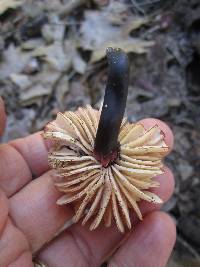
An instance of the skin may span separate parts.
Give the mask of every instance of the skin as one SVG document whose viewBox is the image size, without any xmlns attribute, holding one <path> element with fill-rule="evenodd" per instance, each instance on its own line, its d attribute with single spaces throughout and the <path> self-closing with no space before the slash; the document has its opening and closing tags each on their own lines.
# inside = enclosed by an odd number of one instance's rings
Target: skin
<svg viewBox="0 0 200 267">
<path fill-rule="evenodd" d="M 143 221 L 139 222 L 133 213 L 132 215 L 133 229 L 125 234 L 119 233 L 115 227 L 108 228 L 100 227 L 91 233 L 86 226 L 82 227 L 79 223 L 72 226 L 65 231 L 47 245 L 43 246 L 47 241 L 52 239 L 55 234 L 64 223 L 73 216 L 70 206 L 57 206 L 56 201 L 61 194 L 54 188 L 54 182 L 56 181 L 48 167 L 47 158 L 47 154 L 48 144 L 45 144 L 40 133 L 36 133 L 27 137 L 15 140 L 0 146 L 0 209 L 1 213 L 0 218 L 0 267 L 33 267 L 32 258 L 32 254 L 35 253 L 38 259 L 45 263 L 49 267 L 70 267 L 74 266 L 79 267 L 98 267 L 105 259 L 109 259 L 108 267 L 165 267 L 175 242 L 176 234 L 175 226 L 173 220 L 165 213 L 158 211 L 160 207 L 142 201 L 140 206 L 144 217 Z M 156 178 L 160 183 L 160 187 L 153 190 L 166 202 L 171 196 L 174 189 L 174 180 L 172 172 L 166 166 L 166 172 Z M 156 123 L 159 125 L 165 134 L 167 144 L 172 150 L 173 144 L 173 136 L 171 131 L 168 126 L 159 120 L 151 119 L 146 119 L 141 122 L 148 128 Z M 3 134 L 6 118 L 3 102 L 0 98 L 0 133 Z"/>
</svg>

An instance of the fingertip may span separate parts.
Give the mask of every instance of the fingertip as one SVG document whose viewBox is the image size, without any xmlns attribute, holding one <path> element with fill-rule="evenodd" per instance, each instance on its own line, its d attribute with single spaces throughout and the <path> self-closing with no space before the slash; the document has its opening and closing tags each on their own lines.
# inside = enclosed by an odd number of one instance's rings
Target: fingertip
<svg viewBox="0 0 200 267">
<path fill-rule="evenodd" d="M 172 131 L 170 127 L 164 122 L 158 119 L 152 118 L 147 118 L 140 121 L 140 123 L 144 125 L 145 129 L 148 129 L 156 125 L 158 125 L 160 129 L 161 129 L 164 134 L 164 139 L 167 145 L 168 147 L 169 145 L 170 151 L 171 151 L 173 147 L 174 143 L 174 136 Z"/>
<path fill-rule="evenodd" d="M 158 235 L 158 240 L 160 244 L 164 243 L 163 246 L 164 247 L 169 251 L 169 256 L 175 244 L 176 238 L 176 227 L 175 222 L 172 217 L 168 214 L 162 211 L 156 211 L 151 213 L 150 213 L 147 218 L 147 223 L 152 225 L 153 227 L 152 231 L 155 231 Z"/>
<path fill-rule="evenodd" d="M 174 176 L 171 170 L 166 166 L 164 166 L 163 171 L 164 169 L 164 173 L 161 175 L 159 175 L 154 179 L 160 183 L 160 186 L 157 188 L 153 188 L 152 191 L 153 193 L 158 194 L 161 199 L 165 202 L 169 200 L 172 195 L 174 190 L 175 184 Z"/>
<path fill-rule="evenodd" d="M 145 217 L 143 223 L 144 221 L 143 227 L 146 227 L 146 231 L 148 231 L 149 239 L 151 235 L 152 240 L 154 239 L 156 243 L 155 244 L 155 250 L 165 249 L 166 250 L 165 255 L 170 255 L 175 243 L 176 239 L 176 227 L 175 222 L 172 217 L 168 214 L 162 211 L 155 211 L 150 213 Z M 167 256 L 163 256 L 161 260 L 163 261 L 163 260 L 168 258 Z M 164 266 L 166 265 L 162 265 L 160 266 Z"/>
<path fill-rule="evenodd" d="M 124 265 L 128 266 L 132 266 L 133 261 L 135 266 L 153 267 L 157 266 L 161 267 L 165 267 L 169 258 L 175 243 L 176 237 L 176 229 L 175 224 L 171 217 L 165 213 L 159 211 L 155 211 L 145 216 L 144 220 L 138 224 L 122 247 L 117 251 L 113 258 L 110 262 L 109 267 L 116 267 Z"/>
<path fill-rule="evenodd" d="M 165 166 L 164 169 L 164 173 L 155 177 L 155 180 L 159 182 L 160 185 L 157 187 L 151 189 L 151 192 L 159 196 L 163 201 L 163 203 L 166 203 L 171 197 L 173 193 L 175 184 L 174 177 L 173 173 L 172 172 L 169 168 Z M 159 204 L 149 203 L 145 201 L 141 201 L 140 206 L 141 211 L 143 215 L 144 215 L 158 209 L 163 205 L 161 204 Z"/>
<path fill-rule="evenodd" d="M 170 241 L 170 245 L 174 245 L 176 238 L 176 227 L 175 222 L 172 217 L 168 214 L 162 211 L 155 211 L 149 214 L 148 215 L 148 223 L 151 223 L 157 230 L 157 231 L 161 230 L 159 231 L 163 232 L 163 228 L 165 232 L 170 234 L 170 239 L 167 241 Z"/>
</svg>

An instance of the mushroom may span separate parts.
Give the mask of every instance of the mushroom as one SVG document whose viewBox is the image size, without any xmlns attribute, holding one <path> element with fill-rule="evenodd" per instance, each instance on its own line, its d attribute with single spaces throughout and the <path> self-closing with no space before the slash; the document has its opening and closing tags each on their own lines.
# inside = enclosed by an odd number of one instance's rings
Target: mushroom
<svg viewBox="0 0 200 267">
<path fill-rule="evenodd" d="M 109 70 L 102 110 L 93 109 L 90 105 L 78 108 L 76 112 L 68 111 L 64 113 L 58 113 L 57 117 L 54 121 L 47 124 L 44 131 L 44 138 L 54 140 L 53 144 L 48 156 L 50 166 L 58 173 L 62 180 L 55 185 L 59 191 L 64 193 L 62 197 L 57 201 L 57 205 L 64 205 L 69 203 L 73 203 L 75 213 L 74 218 L 74 222 L 81 220 L 83 225 L 89 222 L 89 226 L 90 230 L 95 230 L 102 222 L 107 228 L 115 222 L 120 232 L 124 232 L 126 228 L 131 229 L 130 210 L 134 211 L 141 220 L 142 216 L 138 203 L 140 200 L 144 200 L 155 203 L 162 203 L 162 200 L 156 195 L 149 190 L 160 185 L 153 178 L 163 173 L 163 167 L 162 158 L 167 154 L 169 149 L 164 140 L 164 135 L 157 125 L 147 130 L 139 123 L 129 123 L 126 118 L 123 118 L 125 110 L 128 88 L 129 65 L 127 56 L 121 49 L 107 48 L 107 55 Z"/>
</svg>

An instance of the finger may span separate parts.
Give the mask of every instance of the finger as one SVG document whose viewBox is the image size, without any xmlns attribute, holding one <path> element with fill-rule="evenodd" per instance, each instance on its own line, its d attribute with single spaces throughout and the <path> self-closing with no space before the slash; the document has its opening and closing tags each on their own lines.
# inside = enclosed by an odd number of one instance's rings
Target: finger
<svg viewBox="0 0 200 267">
<path fill-rule="evenodd" d="M 29 247 L 28 243 L 24 236 L 23 235 L 11 222 L 8 218 L 8 200 L 2 190 L 0 190 L 0 245 L 0 266 L 3 267 L 12 267 L 16 266 L 25 267 L 32 267 L 31 253 L 28 251 Z M 27 264 L 23 264 L 23 262 L 25 263 Z"/>
<path fill-rule="evenodd" d="M 4 192 L 0 189 L 0 237 L 1 235 L 1 234 L 7 221 L 8 213 L 8 201 L 6 197 Z"/>
<path fill-rule="evenodd" d="M 6 115 L 3 101 L 1 97 L 0 98 L 0 136 L 2 136 L 5 128 L 6 122 Z"/>
<path fill-rule="evenodd" d="M 156 180 L 160 183 L 160 187 L 151 189 L 151 193 L 152 192 L 156 194 L 165 202 L 170 198 L 173 192 L 175 184 L 174 183 L 174 177 L 170 169 L 166 167 L 164 169 L 165 174 L 163 175 L 159 175 L 154 179 Z M 147 118 L 140 121 L 138 122 L 143 124 L 146 130 L 156 125 L 158 125 L 164 135 L 164 139 L 166 143 L 169 148 L 169 154 L 172 149 L 173 149 L 174 141 L 174 136 L 172 132 L 172 131 L 167 124 L 162 121 L 158 119 L 152 118 Z M 145 201 L 141 201 L 140 207 L 142 211 L 143 215 L 144 214 L 153 210 L 156 208 L 159 209 L 159 205 L 157 205 L 157 203 L 155 208 L 155 204 L 151 203 L 146 203 Z M 169 181 L 169 186 L 167 187 L 163 187 L 163 181 L 167 176 Z"/>
<path fill-rule="evenodd" d="M 27 251 L 29 251 L 29 245 L 24 235 L 12 224 L 10 220 L 7 220 L 7 222 L 2 233 L 1 232 L 0 247 L 0 266 L 3 267 L 7 267 L 14 264 L 16 260 L 20 259 L 20 257 L 22 257 L 24 253 L 29 254 L 29 257 L 31 257 L 31 253 Z M 27 266 L 31 266 L 27 261 Z M 21 267 L 21 265 L 17 265 L 19 266 Z"/>
<path fill-rule="evenodd" d="M 143 222 L 141 222 L 131 234 L 128 239 L 123 245 L 116 253 L 111 260 L 108 266 L 110 267 L 133 266 L 141 267 L 165 267 L 174 245 L 176 237 L 176 232 L 175 225 L 171 218 L 166 214 L 162 212 L 153 212 L 146 216 Z"/>
<path fill-rule="evenodd" d="M 30 183 L 19 192 L 10 198 L 10 213 L 13 220 L 19 229 L 21 229 L 27 238 L 31 246 L 32 251 L 35 251 L 39 249 L 49 240 L 53 238 L 56 233 L 63 225 L 72 215 L 71 209 L 67 206 L 59 206 L 55 203 L 61 194 L 55 189 L 54 182 L 56 181 L 56 177 L 52 176 L 50 171 L 39 178 L 35 180 Z"/>
<path fill-rule="evenodd" d="M 0 186 L 4 191 L 8 197 L 9 197 L 19 190 L 32 179 L 32 175 L 25 161 L 18 151 L 11 146 L 7 144 L 5 144 L 0 146 Z"/>
<path fill-rule="evenodd" d="M 158 181 L 160 185 L 159 187 L 153 188 L 150 191 L 157 195 L 162 199 L 163 203 L 167 202 L 171 197 L 173 193 L 175 185 L 175 183 L 174 176 L 172 172 L 169 168 L 165 166 L 163 170 L 164 170 L 164 173 L 162 175 L 158 175 L 154 180 Z M 159 204 L 149 203 L 145 201 L 141 201 L 140 203 L 140 207 L 142 214 L 146 215 L 145 214 L 154 210 L 159 209 L 162 205 L 163 204 Z"/>
<path fill-rule="evenodd" d="M 119 244 L 124 237 L 117 229 L 116 227 L 105 228 L 104 226 L 99 227 L 94 231 L 90 231 L 88 226 L 84 227 L 79 223 L 72 226 L 69 231 L 63 234 L 55 240 L 46 248 L 40 253 L 39 258 L 50 266 L 68 267 L 69 266 L 82 266 L 80 267 L 88 266 L 88 262 L 93 266 L 99 266 L 110 254 Z M 158 194 L 164 201 L 167 201 L 171 195 L 173 191 L 174 182 L 172 172 L 166 167 L 166 172 L 158 177 L 157 178 L 158 181 L 162 181 L 160 187 L 155 189 L 154 192 Z M 160 208 L 155 205 L 151 205 L 147 203 L 143 203 L 141 209 L 143 213 L 149 213 L 147 212 Z M 131 220 L 136 224 L 137 222 L 136 216 Z M 133 230 L 134 232 L 134 225 Z"/>
<path fill-rule="evenodd" d="M 48 164 L 47 149 L 43 140 L 40 133 L 36 133 L 27 137 L 18 139 L 12 141 L 8 144 L 2 145 L 0 147 L 0 186 L 5 192 L 8 197 L 12 196 L 28 183 L 32 180 L 33 176 L 37 176 L 44 172 L 48 169 Z"/>
<path fill-rule="evenodd" d="M 170 150 L 169 149 L 169 154 L 171 150 L 172 150 L 174 142 L 174 137 L 172 131 L 167 124 L 162 121 L 158 119 L 152 118 L 147 118 L 140 121 L 138 122 L 144 125 L 145 129 L 148 129 L 156 125 L 158 125 L 161 130 L 162 131 L 164 135 L 164 139 L 166 143 Z"/>
<path fill-rule="evenodd" d="M 13 262 L 6 267 L 34 267 L 32 260 L 32 256 L 30 252 L 31 251 L 26 251 L 24 252 Z"/>
<path fill-rule="evenodd" d="M 9 143 L 23 156 L 23 157 L 27 163 L 33 175 L 37 177 L 41 175 L 46 171 L 49 169 L 48 164 L 48 159 L 47 155 L 48 153 L 47 151 L 48 143 L 44 141 L 43 137 L 41 136 L 42 132 L 38 132 L 38 133 L 33 134 L 26 137 L 17 139 Z"/>
<path fill-rule="evenodd" d="M 43 249 L 37 257 L 48 266 L 61 267 L 69 267 L 73 266 L 80 267 L 86 267 L 90 266 L 95 267 L 99 267 L 102 262 L 102 255 L 107 253 L 107 251 L 112 249 L 112 245 L 120 241 L 123 235 L 118 233 L 118 236 L 112 232 L 117 232 L 116 228 L 106 228 L 102 226 L 91 233 L 87 228 L 86 230 L 88 234 L 87 240 L 79 231 L 74 234 L 74 231 L 66 231 L 47 246 L 47 248 Z M 92 240 L 92 244 L 88 244 L 88 239 Z M 99 259 L 101 253 L 101 259 Z"/>
</svg>

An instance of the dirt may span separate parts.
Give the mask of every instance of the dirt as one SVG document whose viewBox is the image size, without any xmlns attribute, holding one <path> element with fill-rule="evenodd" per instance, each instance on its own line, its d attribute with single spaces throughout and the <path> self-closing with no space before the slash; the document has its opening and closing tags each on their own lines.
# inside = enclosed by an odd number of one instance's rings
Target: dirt
<svg viewBox="0 0 200 267">
<path fill-rule="evenodd" d="M 105 59 L 105 48 L 114 42 L 129 53 L 131 68 L 130 86 L 127 107 L 127 116 L 133 121 L 147 117 L 159 118 L 169 124 L 175 134 L 175 146 L 173 152 L 168 157 L 166 162 L 172 169 L 175 175 L 176 187 L 174 195 L 164 207 L 173 217 L 177 225 L 178 236 L 176 245 L 168 266 L 172 267 L 185 266 L 200 266 L 200 162 L 200 69 L 200 4 L 198 0 L 160 1 L 147 0 L 139 1 L 108 1 L 102 0 L 86 1 L 82 0 L 68 1 L 26 1 L 26 5 L 20 1 L 9 1 L 0 10 L 0 94 L 5 101 L 8 117 L 7 127 L 3 142 L 43 129 L 44 125 L 55 116 L 58 110 L 75 109 L 80 105 L 91 104 L 98 107 L 102 99 L 107 75 L 107 67 Z"/>
</svg>

